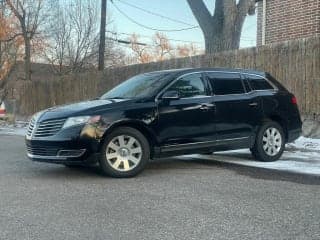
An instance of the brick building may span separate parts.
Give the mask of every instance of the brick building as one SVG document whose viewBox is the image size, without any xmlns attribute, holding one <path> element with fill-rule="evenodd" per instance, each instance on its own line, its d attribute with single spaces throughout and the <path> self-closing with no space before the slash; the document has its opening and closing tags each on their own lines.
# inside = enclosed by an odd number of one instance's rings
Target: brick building
<svg viewBox="0 0 320 240">
<path fill-rule="evenodd" d="M 320 0 L 259 0 L 258 5 L 258 13 L 257 44 L 258 46 L 271 43 L 312 36 L 320 33 Z"/>
</svg>

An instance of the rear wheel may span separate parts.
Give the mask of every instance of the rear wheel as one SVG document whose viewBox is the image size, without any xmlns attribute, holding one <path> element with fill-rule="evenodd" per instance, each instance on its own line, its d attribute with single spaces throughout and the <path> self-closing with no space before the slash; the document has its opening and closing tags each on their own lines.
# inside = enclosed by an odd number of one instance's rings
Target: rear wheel
<svg viewBox="0 0 320 240">
<path fill-rule="evenodd" d="M 284 133 L 282 127 L 278 123 L 274 122 L 265 122 L 261 127 L 258 132 L 254 146 L 250 149 L 252 154 L 256 159 L 261 161 L 268 162 L 275 161 L 279 159 L 283 153 L 285 145 L 285 140 Z"/>
<path fill-rule="evenodd" d="M 142 133 L 135 129 L 128 127 L 123 127 L 115 130 L 108 135 L 104 142 L 99 162 L 100 166 L 104 173 L 110 176 L 119 178 L 132 177 L 136 175 L 142 171 L 149 160 L 150 154 L 150 149 L 149 144 L 147 140 Z"/>
</svg>

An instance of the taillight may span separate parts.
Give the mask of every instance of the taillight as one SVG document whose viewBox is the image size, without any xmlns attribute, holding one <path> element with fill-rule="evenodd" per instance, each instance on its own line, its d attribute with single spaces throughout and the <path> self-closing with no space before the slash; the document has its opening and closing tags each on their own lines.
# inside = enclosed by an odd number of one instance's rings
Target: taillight
<svg viewBox="0 0 320 240">
<path fill-rule="evenodd" d="M 293 105 L 297 105 L 297 99 L 294 95 L 293 97 L 292 95 L 291 102 Z"/>
</svg>

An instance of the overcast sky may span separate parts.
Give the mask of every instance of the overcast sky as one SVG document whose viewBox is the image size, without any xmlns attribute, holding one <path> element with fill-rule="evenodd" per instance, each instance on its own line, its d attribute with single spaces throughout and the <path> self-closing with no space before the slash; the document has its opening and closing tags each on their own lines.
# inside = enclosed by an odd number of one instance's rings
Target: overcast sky
<svg viewBox="0 0 320 240">
<path fill-rule="evenodd" d="M 131 18 L 140 23 L 152 28 L 161 29 L 178 29 L 187 28 L 191 25 L 197 25 L 197 23 L 186 1 L 187 0 L 113 0 L 117 7 Z M 112 20 L 114 20 L 114 24 L 118 32 L 129 33 L 137 33 L 141 35 L 152 36 L 156 31 L 144 28 L 127 19 L 123 14 L 121 14 L 109 0 L 108 3 L 108 8 L 112 15 Z M 241 40 L 241 47 L 248 47 L 256 45 L 256 15 L 254 16 L 248 16 L 244 25 Z M 199 28 L 186 31 L 174 32 L 164 32 L 169 38 L 173 39 L 197 42 L 198 47 L 204 48 L 204 43 L 203 34 Z M 161 17 L 154 16 L 129 6 L 124 3 L 129 3 L 147 10 L 190 24 L 190 25 L 180 23 L 161 18 Z M 205 0 L 206 3 L 211 12 L 214 10 L 214 0 Z M 141 37 L 140 41 L 143 42 L 150 43 L 150 38 L 145 37 Z M 119 38 L 127 39 L 127 35 L 122 35 Z M 180 43 L 178 42 L 172 42 L 173 43 Z"/>
</svg>

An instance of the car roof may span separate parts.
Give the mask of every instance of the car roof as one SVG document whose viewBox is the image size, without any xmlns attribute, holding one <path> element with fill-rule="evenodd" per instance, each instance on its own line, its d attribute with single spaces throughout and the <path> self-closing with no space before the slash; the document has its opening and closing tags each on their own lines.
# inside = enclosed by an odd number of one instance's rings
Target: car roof
<svg viewBox="0 0 320 240">
<path fill-rule="evenodd" d="M 249 69 L 245 69 L 235 68 L 236 69 L 230 68 L 183 68 L 179 69 L 170 69 L 151 72 L 149 73 L 166 73 L 185 74 L 195 72 L 218 71 L 216 72 L 232 72 L 241 73 L 254 74 L 264 76 L 266 75 L 266 72 Z"/>
</svg>

